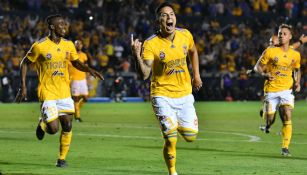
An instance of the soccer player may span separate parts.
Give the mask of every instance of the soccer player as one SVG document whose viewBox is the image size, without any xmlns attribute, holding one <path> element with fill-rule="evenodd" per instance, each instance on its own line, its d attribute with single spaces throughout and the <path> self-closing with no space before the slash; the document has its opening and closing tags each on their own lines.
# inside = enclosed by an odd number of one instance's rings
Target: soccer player
<svg viewBox="0 0 307 175">
<path fill-rule="evenodd" d="M 299 47 L 305 45 L 303 44 L 307 42 L 307 35 L 306 37 L 303 33 L 299 39 L 300 40 L 296 42 L 291 45 L 290 47 L 294 49 L 298 49 Z M 269 47 L 278 47 L 279 45 L 279 40 L 277 35 L 274 35 L 270 38 L 269 43 Z M 259 64 L 260 59 L 259 59 L 256 64 L 254 68 L 255 69 L 248 70 L 247 73 L 248 74 L 254 73 L 257 68 L 258 63 Z M 264 126 L 260 126 L 260 129 L 266 133 L 269 133 L 269 128 L 268 128 Z M 279 112 L 280 118 L 284 118 L 281 115 L 283 114 L 282 109 L 284 108 L 279 108 Z M 271 126 L 275 121 L 275 120 L 276 112 L 271 120 Z M 260 109 L 260 113 L 259 111 L 260 117 L 263 117 L 263 109 Z"/>
<path fill-rule="evenodd" d="M 159 29 L 157 33 L 146 39 L 142 48 L 142 43 L 137 39 L 134 40 L 131 35 L 131 44 L 133 55 L 135 59 L 138 70 L 143 79 L 147 79 L 151 75 L 151 100 L 154 112 L 159 122 L 164 139 L 163 153 L 165 162 L 167 166 L 170 175 L 177 175 L 175 166 L 176 162 L 176 153 L 177 133 L 178 131 L 187 142 L 191 142 L 195 140 L 198 133 L 198 121 L 194 106 L 194 98 L 192 94 L 192 86 L 197 92 L 202 86 L 202 82 L 199 71 L 199 63 L 198 54 L 194 42 L 192 34 L 187 29 L 176 28 L 176 18 L 172 4 L 165 2 L 158 6 L 155 12 L 157 24 L 159 25 Z M 192 82 L 187 65 L 187 57 L 189 57 L 192 66 L 193 76 Z"/>
<path fill-rule="evenodd" d="M 69 64 L 69 72 L 71 80 L 71 87 L 72 99 L 74 100 L 75 112 L 74 116 L 76 121 L 78 122 L 82 122 L 82 120 L 80 116 L 80 111 L 83 104 L 83 103 L 87 101 L 88 95 L 88 88 L 86 78 L 86 73 L 77 69 L 72 66 L 72 64 Z M 86 54 L 83 52 L 82 51 L 83 44 L 82 41 L 78 40 L 76 40 L 75 43 L 74 42 L 79 58 L 80 61 L 85 64 L 86 63 L 88 59 Z"/>
<path fill-rule="evenodd" d="M 27 92 L 26 83 L 26 76 L 28 64 L 35 63 L 39 79 L 38 90 L 38 96 L 40 101 L 42 102 L 41 107 L 41 116 L 36 131 L 36 135 L 39 140 L 43 139 L 45 132 L 49 134 L 55 134 L 59 129 L 59 123 L 61 124 L 62 130 L 60 136 L 60 150 L 59 157 L 56 163 L 56 167 L 66 167 L 67 165 L 65 159 L 68 152 L 72 136 L 72 115 L 74 112 L 74 106 L 70 91 L 69 83 L 68 62 L 71 61 L 72 65 L 81 71 L 88 72 L 93 76 L 102 79 L 104 78 L 101 74 L 85 65 L 79 60 L 74 44 L 70 41 L 63 38 L 66 33 L 65 22 L 62 16 L 58 14 L 47 17 L 46 21 L 49 29 L 49 35 L 34 43 L 20 64 L 20 68 L 21 86 L 15 100 L 19 102 L 26 98 Z"/>
<path fill-rule="evenodd" d="M 292 38 L 292 27 L 285 24 L 279 26 L 278 36 L 279 42 L 279 46 L 275 47 L 270 47 L 265 50 L 260 58 L 258 63 L 256 66 L 256 71 L 266 78 L 264 85 L 264 112 L 266 123 L 266 130 L 269 130 L 273 122 L 274 116 L 277 109 L 279 106 L 282 110 L 282 114 L 281 116 L 283 124 L 282 131 L 282 149 L 281 154 L 285 156 L 290 156 L 289 145 L 291 140 L 292 132 L 292 123 L 291 119 L 292 111 L 294 107 L 294 97 L 292 93 L 292 87 L 295 92 L 299 92 L 301 87 L 300 86 L 300 80 L 301 76 L 300 67 L 300 53 L 296 51 L 290 47 L 290 41 Z M 292 78 L 292 70 L 293 72 L 294 78 Z"/>
</svg>

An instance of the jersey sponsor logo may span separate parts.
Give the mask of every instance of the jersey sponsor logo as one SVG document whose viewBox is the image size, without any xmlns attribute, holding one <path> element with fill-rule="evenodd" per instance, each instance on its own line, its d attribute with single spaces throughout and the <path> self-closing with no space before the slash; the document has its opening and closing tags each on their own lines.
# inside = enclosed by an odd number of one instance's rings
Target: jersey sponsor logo
<svg viewBox="0 0 307 175">
<path fill-rule="evenodd" d="M 281 76 L 286 77 L 287 75 L 282 73 L 279 71 L 278 71 L 274 74 L 277 76 Z"/>
<path fill-rule="evenodd" d="M 52 74 L 52 76 L 64 76 L 64 73 L 57 70 L 55 70 Z"/>
<path fill-rule="evenodd" d="M 59 61 L 55 62 L 46 62 L 45 64 L 47 69 L 55 69 L 62 68 L 66 68 L 66 61 Z"/>
<path fill-rule="evenodd" d="M 161 50 L 159 56 L 160 60 L 164 60 L 165 58 L 165 53 L 162 51 Z"/>
<path fill-rule="evenodd" d="M 168 71 L 167 75 L 170 75 L 178 73 L 183 73 L 186 71 L 182 69 L 178 70 L 172 69 L 169 71 Z"/>
<path fill-rule="evenodd" d="M 182 59 L 177 59 L 168 61 L 166 64 L 168 68 L 173 69 L 173 68 L 186 65 L 186 58 L 180 58 Z"/>
<path fill-rule="evenodd" d="M 51 59 L 52 58 L 52 54 L 51 53 L 47 53 L 46 56 L 47 59 Z"/>
</svg>

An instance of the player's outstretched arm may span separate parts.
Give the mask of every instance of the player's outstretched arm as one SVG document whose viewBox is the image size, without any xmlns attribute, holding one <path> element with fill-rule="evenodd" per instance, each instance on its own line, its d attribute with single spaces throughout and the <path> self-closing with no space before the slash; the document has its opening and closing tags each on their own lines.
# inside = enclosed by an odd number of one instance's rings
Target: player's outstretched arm
<svg viewBox="0 0 307 175">
<path fill-rule="evenodd" d="M 307 36 L 305 36 L 304 34 L 302 35 L 301 36 L 299 39 L 300 40 L 292 44 L 293 48 L 296 49 L 304 45 L 307 41 Z"/>
<path fill-rule="evenodd" d="M 132 53 L 136 63 L 136 68 L 138 72 L 142 77 L 145 80 L 149 78 L 151 70 L 151 67 L 153 63 L 153 60 L 144 60 L 141 55 L 142 42 L 141 42 L 137 39 L 134 40 L 133 37 L 133 35 L 131 35 L 131 47 Z"/>
<path fill-rule="evenodd" d="M 28 65 L 32 62 L 26 57 L 24 57 L 21 62 L 20 65 L 20 77 L 21 81 L 20 82 L 20 86 L 17 93 L 14 101 L 18 103 L 19 103 L 23 100 L 25 99 L 26 101 L 27 94 L 26 79 L 27 69 Z"/>
<path fill-rule="evenodd" d="M 89 72 L 92 76 L 96 78 L 97 77 L 102 80 L 104 80 L 104 79 L 103 75 L 98 72 L 95 70 L 89 67 L 86 64 L 82 63 L 78 58 L 77 60 L 71 61 L 72 65 L 79 70 L 85 72 Z"/>
<path fill-rule="evenodd" d="M 193 74 L 193 78 L 192 82 L 193 88 L 194 90 L 199 91 L 202 86 L 202 84 L 203 84 L 200 76 L 199 67 L 199 60 L 197 50 L 195 46 L 195 44 L 189 51 L 189 55 L 191 62 Z"/>
</svg>

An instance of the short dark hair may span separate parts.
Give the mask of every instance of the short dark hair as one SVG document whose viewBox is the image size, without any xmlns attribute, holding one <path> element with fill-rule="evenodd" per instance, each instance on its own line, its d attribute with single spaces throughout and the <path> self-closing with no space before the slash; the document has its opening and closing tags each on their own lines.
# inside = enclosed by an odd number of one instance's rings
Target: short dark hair
<svg viewBox="0 0 307 175">
<path fill-rule="evenodd" d="M 173 8 L 172 9 L 174 12 L 174 7 L 173 6 L 169 1 L 168 3 L 167 1 L 162 3 L 156 8 L 155 13 L 156 17 L 158 17 L 162 8 L 167 7 Z"/>
<path fill-rule="evenodd" d="M 283 25 L 282 23 L 279 27 L 279 29 L 286 28 L 291 32 L 292 35 L 292 26 L 288 24 L 283 23 Z"/>
<path fill-rule="evenodd" d="M 54 15 L 50 15 L 46 17 L 46 22 L 48 25 L 48 26 L 52 25 L 52 21 L 56 18 L 62 18 L 64 17 L 60 14 L 52 14 Z"/>
</svg>

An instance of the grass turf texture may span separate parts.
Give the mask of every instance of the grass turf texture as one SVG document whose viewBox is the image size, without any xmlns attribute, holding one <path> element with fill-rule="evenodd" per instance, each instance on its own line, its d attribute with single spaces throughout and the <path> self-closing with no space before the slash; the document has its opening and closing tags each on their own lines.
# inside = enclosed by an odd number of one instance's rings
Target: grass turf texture
<svg viewBox="0 0 307 175">
<path fill-rule="evenodd" d="M 35 131 L 39 114 L 39 103 L 30 104 L 0 104 L 0 174 L 11 175 L 29 174 L 34 175 L 56 175 L 60 174 L 77 175 L 166 175 L 167 171 L 162 156 L 162 140 L 158 126 L 149 103 L 113 103 L 87 104 L 82 108 L 81 115 L 84 121 L 83 123 L 73 123 L 73 136 L 71 148 L 67 158 L 68 167 L 63 169 L 55 167 L 59 146 L 59 134 L 45 136 L 44 140 L 38 141 L 35 136 Z M 292 157 L 281 157 L 280 152 L 281 138 L 279 134 L 281 127 L 281 121 L 277 118 L 270 134 L 264 134 L 258 129 L 261 120 L 259 116 L 260 102 L 199 102 L 195 104 L 199 119 L 200 131 L 198 139 L 195 143 L 186 143 L 180 137 L 177 146 L 177 170 L 180 175 L 193 175 L 222 174 L 226 175 L 255 174 L 264 175 L 268 174 L 277 175 L 283 174 L 291 175 L 306 174 L 307 170 L 306 164 L 307 160 L 307 102 L 303 101 L 297 102 L 293 115 L 293 135 L 290 147 Z"/>
</svg>

